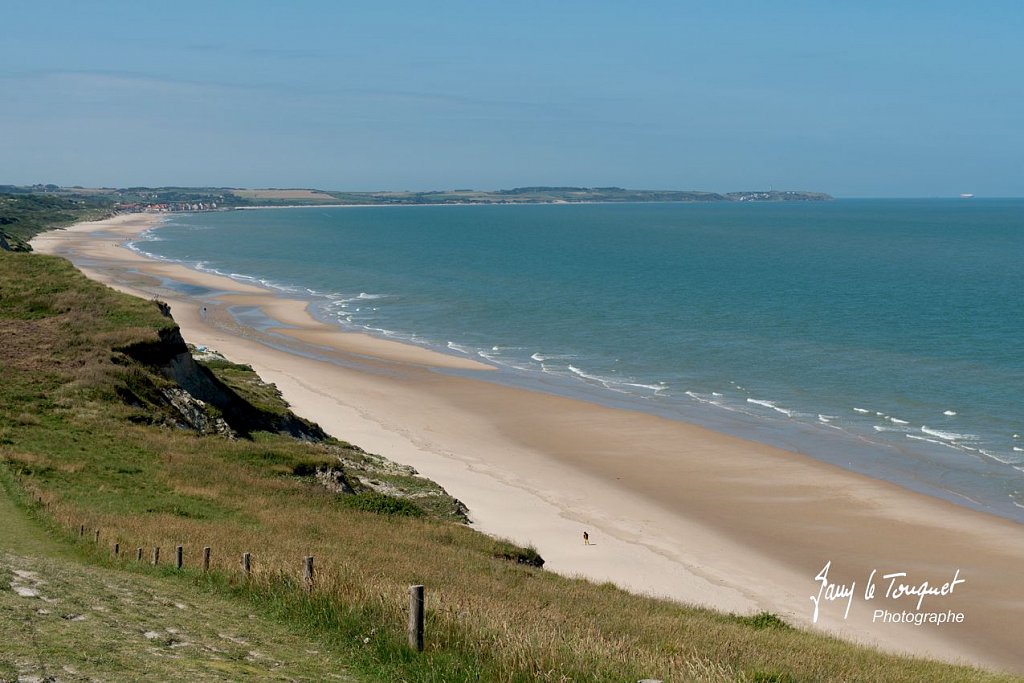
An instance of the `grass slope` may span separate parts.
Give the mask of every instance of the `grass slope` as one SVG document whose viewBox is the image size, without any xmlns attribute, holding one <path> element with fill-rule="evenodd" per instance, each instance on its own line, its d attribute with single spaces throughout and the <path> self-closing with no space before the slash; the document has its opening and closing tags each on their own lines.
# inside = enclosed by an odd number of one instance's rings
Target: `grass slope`
<svg viewBox="0 0 1024 683">
<path fill-rule="evenodd" d="M 0 458 L 13 486 L 52 527 L 56 535 L 92 561 L 97 582 L 131 571 L 173 582 L 183 590 L 203 589 L 287 629 L 297 629 L 329 647 L 330 654 L 347 662 L 350 672 L 378 681 L 626 681 L 649 677 L 675 681 L 993 681 L 1014 679 L 972 669 L 892 656 L 788 627 L 771 617 L 742 618 L 631 595 L 612 586 L 567 579 L 509 559 L 509 546 L 433 514 L 411 514 L 399 504 L 359 504 L 326 488 L 295 463 L 332 457 L 334 445 L 303 442 L 276 434 L 258 433 L 248 440 L 202 435 L 138 418 L 161 407 L 127 405 L 120 396 L 147 396 L 164 379 L 123 351 L 132 345 L 151 340 L 173 323 L 148 302 L 121 295 L 85 279 L 62 259 L 0 252 Z M 404 644 L 408 585 L 427 585 L 426 651 L 417 655 Z M 124 548 L 185 547 L 186 569 L 152 568 L 129 557 L 111 561 L 109 546 L 116 541 Z M 311 592 L 302 589 L 302 557 L 316 557 L 316 582 Z M 120 646 L 84 640 L 72 648 L 101 657 Z M 195 566 L 203 546 L 213 547 L 213 571 L 205 576 Z M 156 651 L 125 643 L 123 657 L 159 660 Z M 102 531 L 101 548 L 77 538 L 80 525 Z M 20 652 L 30 652 L 32 633 L 18 630 L 8 634 Z M 252 552 L 255 572 L 248 580 L 237 569 L 242 552 Z M 194 636 L 197 642 L 210 642 L 215 629 Z M 73 647 L 54 632 L 54 647 Z M 16 552 L 9 571 L 22 567 Z M 175 638 L 164 626 L 160 638 Z"/>
</svg>

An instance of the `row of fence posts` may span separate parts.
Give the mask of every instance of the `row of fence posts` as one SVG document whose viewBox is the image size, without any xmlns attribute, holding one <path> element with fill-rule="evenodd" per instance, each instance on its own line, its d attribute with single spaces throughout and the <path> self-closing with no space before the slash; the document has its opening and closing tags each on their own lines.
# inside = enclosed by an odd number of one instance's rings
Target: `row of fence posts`
<svg viewBox="0 0 1024 683">
<path fill-rule="evenodd" d="M 409 646 L 416 651 L 424 651 L 424 585 L 414 585 L 409 587 L 409 614 L 407 631 Z M 303 581 L 306 591 L 312 591 L 314 584 L 314 556 L 304 556 L 303 561 Z M 242 572 L 247 580 L 252 574 L 252 553 L 244 552 L 241 560 Z M 204 546 L 202 553 L 202 569 L 204 573 L 210 571 L 211 546 Z M 181 570 L 184 566 L 184 546 L 178 545 L 175 550 L 175 568 Z M 160 559 L 160 547 L 152 547 L 152 566 L 158 566 Z M 121 547 L 119 542 L 115 542 L 113 548 L 114 558 L 121 559 Z M 144 548 L 139 546 L 136 550 L 136 562 L 142 562 Z M 94 535 L 94 543 L 99 544 L 100 530 L 96 529 Z M 80 539 L 85 537 L 85 524 L 79 530 Z"/>
</svg>

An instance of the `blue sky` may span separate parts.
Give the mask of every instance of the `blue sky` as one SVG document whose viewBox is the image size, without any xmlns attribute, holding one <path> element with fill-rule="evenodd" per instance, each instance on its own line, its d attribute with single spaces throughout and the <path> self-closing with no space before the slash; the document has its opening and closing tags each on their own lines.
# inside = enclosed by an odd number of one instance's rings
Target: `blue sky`
<svg viewBox="0 0 1024 683">
<path fill-rule="evenodd" d="M 1024 176 L 1024 6 L 1018 2 L 847 2 L 374 2 L 207 2 L 5 3 L 0 44 L 0 183 L 52 182 L 69 185 L 201 185 L 390 189 L 499 188 L 526 185 L 615 185 L 637 188 L 728 191 L 765 188 L 822 190 L 841 196 L 1023 196 Z"/>
</svg>

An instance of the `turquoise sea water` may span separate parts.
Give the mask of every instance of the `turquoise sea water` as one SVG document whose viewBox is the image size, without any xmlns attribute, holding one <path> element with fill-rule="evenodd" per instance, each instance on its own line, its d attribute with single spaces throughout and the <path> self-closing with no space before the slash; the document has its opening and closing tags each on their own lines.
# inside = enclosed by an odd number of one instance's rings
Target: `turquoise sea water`
<svg viewBox="0 0 1024 683">
<path fill-rule="evenodd" d="M 1024 522 L 1024 200 L 969 200 L 853 200 L 800 204 L 675 204 L 393 207 L 256 210 L 174 216 L 134 245 L 140 251 L 267 284 L 310 299 L 321 317 L 344 326 L 480 358 L 503 369 L 497 381 L 658 413 L 780 446 Z"/>
</svg>

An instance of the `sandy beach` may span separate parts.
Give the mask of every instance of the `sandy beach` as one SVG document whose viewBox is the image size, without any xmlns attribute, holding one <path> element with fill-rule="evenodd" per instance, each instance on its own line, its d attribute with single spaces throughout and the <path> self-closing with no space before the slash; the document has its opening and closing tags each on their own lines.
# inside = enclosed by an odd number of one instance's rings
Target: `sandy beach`
<svg viewBox="0 0 1024 683">
<path fill-rule="evenodd" d="M 340 329 L 313 319 L 304 302 L 246 283 L 147 258 L 119 245 L 159 222 L 159 215 L 135 214 L 46 233 L 32 240 L 35 251 L 67 257 L 92 278 L 133 295 L 166 300 L 187 341 L 214 348 L 233 361 L 250 364 L 264 379 L 277 385 L 298 414 L 320 423 L 330 434 L 418 469 L 467 505 L 476 529 L 536 546 L 552 571 L 615 583 L 629 590 L 740 613 L 771 611 L 794 623 L 888 650 L 1024 673 L 1024 649 L 1018 632 L 1024 598 L 1018 579 L 1024 560 L 1024 526 L 831 466 L 808 457 L 668 419 L 487 382 L 489 366 L 467 359 Z M 960 623 L 890 623 L 877 615 L 881 612 L 962 616 Z M 259 309 L 273 324 L 247 327 L 231 313 L 241 307 Z M 188 297 L 177 284 L 206 288 L 208 293 Z M 588 531 L 592 545 L 583 545 L 581 532 Z"/>
</svg>

